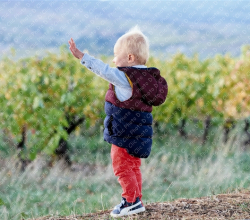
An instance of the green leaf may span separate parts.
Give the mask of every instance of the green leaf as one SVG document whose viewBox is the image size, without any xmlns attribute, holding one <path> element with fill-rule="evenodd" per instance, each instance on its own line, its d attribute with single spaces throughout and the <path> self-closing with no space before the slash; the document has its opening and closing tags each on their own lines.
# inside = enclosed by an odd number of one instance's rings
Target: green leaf
<svg viewBox="0 0 250 220">
<path fill-rule="evenodd" d="M 59 141 L 61 137 L 59 134 L 57 134 L 53 136 L 50 140 L 48 144 L 44 149 L 43 152 L 49 155 L 55 154 L 54 153 L 55 149 L 58 147 Z"/>
<path fill-rule="evenodd" d="M 58 134 L 65 140 L 69 139 L 68 138 L 68 133 L 64 130 L 62 126 L 59 126 L 57 132 L 58 130 Z"/>
<path fill-rule="evenodd" d="M 33 109 L 36 109 L 39 105 L 39 97 L 36 96 L 33 102 L 33 107 L 32 105 Z"/>
<path fill-rule="evenodd" d="M 34 160 L 35 159 L 38 152 L 37 146 L 35 145 L 36 146 L 32 146 L 29 151 L 29 156 L 30 160 Z"/>
<path fill-rule="evenodd" d="M 0 197 L 0 206 L 5 205 L 6 205 L 2 199 Z"/>
<path fill-rule="evenodd" d="M 21 213 L 20 214 L 22 218 L 27 218 L 28 216 L 29 215 L 25 212 L 23 212 Z"/>
<path fill-rule="evenodd" d="M 0 151 L 4 152 L 6 156 L 7 155 L 9 154 L 8 150 L 4 147 L 0 145 Z"/>
<path fill-rule="evenodd" d="M 61 97 L 60 103 L 63 104 L 65 101 L 66 95 L 64 93 Z"/>
<path fill-rule="evenodd" d="M 63 125 L 64 127 L 68 127 L 69 126 L 68 122 L 64 117 L 61 121 L 60 119 L 61 125 Z"/>
</svg>

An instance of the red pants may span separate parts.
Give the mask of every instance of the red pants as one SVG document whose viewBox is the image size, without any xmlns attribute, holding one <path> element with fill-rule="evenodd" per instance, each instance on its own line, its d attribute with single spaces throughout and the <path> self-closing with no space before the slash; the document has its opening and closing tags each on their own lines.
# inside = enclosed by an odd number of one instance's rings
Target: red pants
<svg viewBox="0 0 250 220">
<path fill-rule="evenodd" d="M 115 176 L 119 176 L 118 180 L 121 186 L 123 191 L 121 195 L 130 203 L 135 201 L 137 197 L 142 198 L 142 192 L 141 194 L 142 186 L 142 177 L 140 169 L 141 163 L 141 159 L 128 154 L 125 148 L 122 148 L 112 144 L 111 149 L 111 156 L 113 169 Z"/>
</svg>

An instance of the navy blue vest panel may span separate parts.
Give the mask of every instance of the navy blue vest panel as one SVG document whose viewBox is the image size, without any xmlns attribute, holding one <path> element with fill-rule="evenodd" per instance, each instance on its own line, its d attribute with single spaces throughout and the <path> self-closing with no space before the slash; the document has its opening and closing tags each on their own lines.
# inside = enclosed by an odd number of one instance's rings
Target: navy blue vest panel
<svg viewBox="0 0 250 220">
<path fill-rule="evenodd" d="M 153 118 L 151 112 L 142 112 L 124 108 L 120 108 L 105 100 L 105 109 L 106 117 L 104 121 L 104 140 L 111 144 L 114 144 L 120 147 L 125 148 L 130 155 L 141 158 L 146 158 L 150 155 L 152 143 L 152 139 L 153 131 L 152 126 Z"/>
</svg>

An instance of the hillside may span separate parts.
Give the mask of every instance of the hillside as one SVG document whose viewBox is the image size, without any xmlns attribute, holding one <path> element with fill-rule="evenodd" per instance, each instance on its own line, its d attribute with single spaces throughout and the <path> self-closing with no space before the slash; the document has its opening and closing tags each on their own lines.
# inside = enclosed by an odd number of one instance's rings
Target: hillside
<svg viewBox="0 0 250 220">
<path fill-rule="evenodd" d="M 113 56 L 113 47 L 117 39 L 135 24 L 139 25 L 150 41 L 151 54 L 165 57 L 177 52 L 178 50 L 190 56 L 197 51 L 201 58 L 210 57 L 218 53 L 230 53 L 234 56 L 239 56 L 241 45 L 250 43 L 249 39 L 250 29 L 249 23 L 250 19 L 249 13 L 250 5 L 248 1 L 165 1 L 129 1 L 129 4 L 123 1 L 58 1 L 12 1 L 0 0 L 0 46 L 1 54 L 8 54 L 11 47 L 15 47 L 18 57 L 37 55 L 44 54 L 44 50 L 54 51 L 58 51 L 59 46 L 63 44 L 68 44 L 68 40 L 72 37 L 81 50 L 88 49 L 92 55 L 97 55 L 104 54 L 109 56 Z"/>
<path fill-rule="evenodd" d="M 176 200 L 169 202 L 162 202 L 147 204 L 145 205 L 146 211 L 143 213 L 122 219 L 139 219 L 143 220 L 150 219 L 170 219 L 168 220 L 175 219 L 186 219 L 184 220 L 193 219 L 250 219 L 250 190 L 243 189 L 234 191 L 226 194 L 221 194 L 204 197 L 196 198 L 180 198 Z M 38 218 L 35 220 L 69 220 L 98 219 L 112 219 L 109 215 L 111 209 L 89 214 L 64 217 L 61 216 L 55 217 L 50 216 Z"/>
</svg>

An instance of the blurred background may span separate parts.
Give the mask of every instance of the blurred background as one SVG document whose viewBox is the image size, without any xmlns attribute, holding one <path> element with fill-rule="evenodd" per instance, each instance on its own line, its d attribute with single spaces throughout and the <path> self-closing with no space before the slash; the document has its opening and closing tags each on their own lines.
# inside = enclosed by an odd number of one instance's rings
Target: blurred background
<svg viewBox="0 0 250 220">
<path fill-rule="evenodd" d="M 143 200 L 146 205 L 152 202 L 172 201 L 178 198 L 191 198 L 231 192 L 236 189 L 250 189 L 250 45 L 250 2 L 234 0 L 220 1 L 38 1 L 0 1 L 0 175 L 0 219 L 36 218 L 47 215 L 77 215 L 109 209 L 120 202 L 122 190 L 112 170 L 110 154 L 111 145 L 103 140 L 104 102 L 109 83 L 85 68 L 69 51 L 68 39 L 73 38 L 81 51 L 85 51 L 113 67 L 113 48 L 117 39 L 135 25 L 139 26 L 150 42 L 150 57 L 147 66 L 158 68 L 168 84 L 169 92 L 165 102 L 161 106 L 153 107 L 153 140 L 152 151 L 148 159 L 142 159 L 143 193 Z"/>
<path fill-rule="evenodd" d="M 51 1 L 5 1 L 1 0 L 0 39 L 0 47 L 2 55 L 8 53 L 10 47 L 15 47 L 18 57 L 33 55 L 39 53 L 46 49 L 53 51 L 58 51 L 59 46 L 67 43 L 71 37 L 76 40 L 77 45 L 82 49 L 87 49 L 94 55 L 103 54 L 113 56 L 113 47 L 117 39 L 129 29 L 136 24 L 140 26 L 142 30 L 149 39 L 151 44 L 150 48 L 152 55 L 167 57 L 178 50 L 188 55 L 198 52 L 201 58 L 211 57 L 217 53 L 225 54 L 229 53 L 235 56 L 240 55 L 240 48 L 242 44 L 247 44 L 250 39 L 250 29 L 249 25 L 250 19 L 249 11 L 250 5 L 249 1 L 237 1 L 233 0 L 225 1 L 154 1 Z"/>
</svg>

